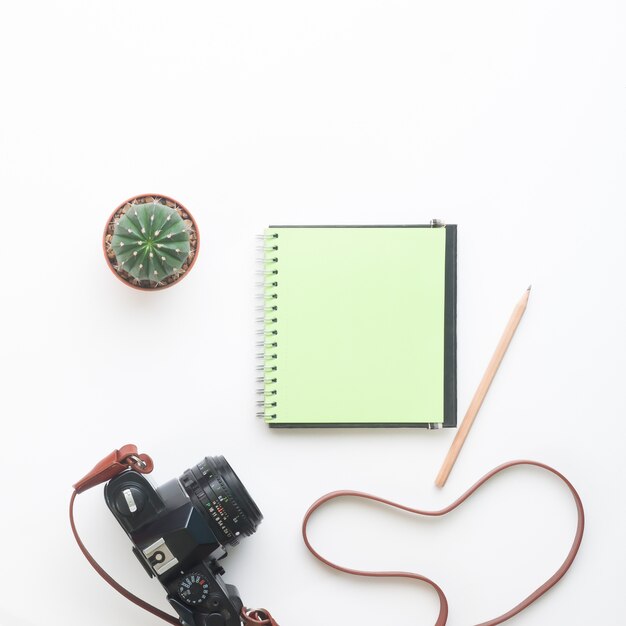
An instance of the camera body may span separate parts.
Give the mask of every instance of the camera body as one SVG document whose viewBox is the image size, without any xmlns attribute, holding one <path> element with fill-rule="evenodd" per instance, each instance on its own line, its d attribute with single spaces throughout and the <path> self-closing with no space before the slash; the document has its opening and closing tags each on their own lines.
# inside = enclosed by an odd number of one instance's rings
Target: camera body
<svg viewBox="0 0 626 626">
<path fill-rule="evenodd" d="M 156 488 L 143 475 L 133 470 L 128 470 L 109 481 L 105 487 L 105 500 L 112 513 L 126 532 L 133 545 L 133 552 L 149 575 L 156 577 L 167 591 L 167 599 L 177 613 L 183 626 L 240 626 L 242 603 L 237 588 L 222 581 L 223 569 L 219 563 L 227 554 L 226 545 L 236 545 L 241 537 L 252 534 L 262 519 L 261 513 L 233 471 L 223 457 L 208 457 L 179 477 Z"/>
</svg>

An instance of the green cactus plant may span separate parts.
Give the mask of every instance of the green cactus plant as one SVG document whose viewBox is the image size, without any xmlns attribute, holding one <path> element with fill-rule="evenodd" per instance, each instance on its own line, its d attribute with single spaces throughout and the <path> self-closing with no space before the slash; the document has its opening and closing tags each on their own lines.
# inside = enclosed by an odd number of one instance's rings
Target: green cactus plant
<svg viewBox="0 0 626 626">
<path fill-rule="evenodd" d="M 111 241 L 111 248 L 115 255 L 118 270 L 123 270 L 139 281 L 148 281 L 160 285 L 168 277 L 178 275 L 190 252 L 190 236 L 189 231 L 180 215 L 175 209 L 158 202 L 151 202 L 142 204 L 132 204 L 120 218 L 116 224 Z"/>
</svg>

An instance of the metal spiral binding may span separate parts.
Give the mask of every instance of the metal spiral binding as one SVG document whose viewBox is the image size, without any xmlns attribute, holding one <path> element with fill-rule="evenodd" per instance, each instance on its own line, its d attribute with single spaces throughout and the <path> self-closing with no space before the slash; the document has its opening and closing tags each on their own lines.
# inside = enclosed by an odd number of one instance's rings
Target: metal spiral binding
<svg viewBox="0 0 626 626">
<path fill-rule="evenodd" d="M 263 267 L 257 272 L 263 278 L 257 286 L 262 290 L 259 296 L 262 303 L 256 308 L 260 314 L 257 318 L 257 323 L 259 327 L 257 331 L 258 340 L 256 344 L 258 350 L 257 357 L 259 363 L 256 369 L 260 374 L 257 378 L 257 417 L 270 420 L 277 418 L 277 390 L 278 330 L 274 327 L 278 322 L 278 291 L 278 233 L 268 233 L 257 237 L 264 242 L 258 247 L 262 254 L 261 262 Z"/>
</svg>

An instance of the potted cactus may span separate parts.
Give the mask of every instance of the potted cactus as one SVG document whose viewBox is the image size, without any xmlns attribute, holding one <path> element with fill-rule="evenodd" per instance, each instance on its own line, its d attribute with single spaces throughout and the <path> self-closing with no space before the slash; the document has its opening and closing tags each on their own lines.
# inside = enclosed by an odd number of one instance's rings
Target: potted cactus
<svg viewBox="0 0 626 626">
<path fill-rule="evenodd" d="M 117 277 L 123 282 L 132 287 L 143 290 L 151 290 L 167 288 L 179 281 L 188 273 L 195 261 L 199 247 L 198 229 L 193 218 L 186 208 L 168 196 L 141 195 L 131 198 L 118 206 L 108 220 L 103 237 L 103 246 L 108 265 Z"/>
</svg>

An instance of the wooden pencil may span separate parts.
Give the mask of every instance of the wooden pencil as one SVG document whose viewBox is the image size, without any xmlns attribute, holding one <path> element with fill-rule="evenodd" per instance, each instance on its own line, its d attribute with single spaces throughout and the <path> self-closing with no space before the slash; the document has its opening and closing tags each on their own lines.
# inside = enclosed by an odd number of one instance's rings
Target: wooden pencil
<svg viewBox="0 0 626 626">
<path fill-rule="evenodd" d="M 438 487 L 444 486 L 477 415 L 502 360 L 525 311 L 530 293 L 531 287 L 529 286 L 515 307 L 508 322 L 492 357 L 474 395 L 440 470 L 435 482 Z"/>
</svg>

